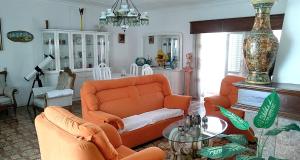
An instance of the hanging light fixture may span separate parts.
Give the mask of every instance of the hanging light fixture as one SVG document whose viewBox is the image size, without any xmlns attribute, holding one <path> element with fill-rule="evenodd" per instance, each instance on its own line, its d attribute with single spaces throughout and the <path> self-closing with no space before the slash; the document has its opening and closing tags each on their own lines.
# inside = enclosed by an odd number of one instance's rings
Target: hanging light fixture
<svg viewBox="0 0 300 160">
<path fill-rule="evenodd" d="M 130 27 L 135 26 L 149 25 L 149 20 L 148 13 L 143 11 L 142 15 L 131 0 L 117 0 L 114 4 L 111 9 L 107 9 L 107 11 L 102 12 L 100 17 L 99 20 L 101 25 L 107 25 L 111 24 L 116 27 L 121 27 L 124 32 Z"/>
</svg>

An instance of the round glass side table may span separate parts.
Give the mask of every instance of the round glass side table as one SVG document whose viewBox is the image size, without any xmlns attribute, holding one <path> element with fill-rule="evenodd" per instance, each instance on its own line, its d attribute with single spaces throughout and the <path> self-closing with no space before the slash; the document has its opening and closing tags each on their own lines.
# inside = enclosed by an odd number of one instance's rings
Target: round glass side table
<svg viewBox="0 0 300 160">
<path fill-rule="evenodd" d="M 211 141 L 209 140 L 212 138 L 222 133 L 226 130 L 227 126 L 227 122 L 219 118 L 215 117 L 207 116 L 208 120 L 206 124 L 207 125 L 201 125 L 190 127 L 186 127 L 185 122 L 186 118 L 175 122 L 171 124 L 163 130 L 163 136 L 167 139 L 168 139 L 171 146 L 172 156 L 173 156 L 172 160 L 178 160 L 185 159 L 183 160 L 197 158 L 197 151 L 203 147 L 209 146 Z"/>
</svg>

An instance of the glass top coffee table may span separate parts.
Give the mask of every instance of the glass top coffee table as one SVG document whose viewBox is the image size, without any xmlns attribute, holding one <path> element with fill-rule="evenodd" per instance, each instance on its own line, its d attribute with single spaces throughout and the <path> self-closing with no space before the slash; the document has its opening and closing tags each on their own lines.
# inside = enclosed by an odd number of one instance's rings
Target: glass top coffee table
<svg viewBox="0 0 300 160">
<path fill-rule="evenodd" d="M 219 118 L 215 117 L 207 116 L 207 123 L 204 124 L 203 122 L 199 125 L 195 125 L 191 127 L 187 127 L 186 124 L 186 119 L 180 120 L 171 124 L 163 130 L 163 136 L 167 139 L 168 139 L 171 146 L 171 148 L 173 155 L 172 154 L 174 160 L 179 159 L 193 159 L 197 157 L 197 151 L 203 147 L 210 145 L 210 139 L 222 133 L 226 130 L 227 126 L 227 122 Z"/>
</svg>

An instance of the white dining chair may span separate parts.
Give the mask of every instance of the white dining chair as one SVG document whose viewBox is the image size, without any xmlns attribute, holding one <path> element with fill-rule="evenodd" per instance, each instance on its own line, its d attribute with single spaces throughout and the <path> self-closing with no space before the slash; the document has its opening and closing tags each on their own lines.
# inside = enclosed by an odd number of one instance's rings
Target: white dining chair
<svg viewBox="0 0 300 160">
<path fill-rule="evenodd" d="M 144 69 L 142 69 L 142 75 L 152 75 L 153 73 L 153 71 L 151 67 L 147 67 Z"/>
<path fill-rule="evenodd" d="M 136 63 L 132 63 L 134 64 L 131 64 L 130 69 L 130 75 L 134 76 L 138 76 L 139 72 L 139 69 L 137 64 Z"/>
<path fill-rule="evenodd" d="M 142 67 L 142 70 L 148 67 L 150 67 L 150 68 L 152 67 L 148 64 L 144 64 Z"/>
<path fill-rule="evenodd" d="M 106 67 L 108 66 L 104 63 L 100 63 L 98 66 L 101 68 Z"/>
<path fill-rule="evenodd" d="M 94 80 L 107 80 L 112 79 L 111 75 L 111 71 L 109 67 L 100 67 L 98 66 L 93 69 L 93 74 Z"/>
</svg>

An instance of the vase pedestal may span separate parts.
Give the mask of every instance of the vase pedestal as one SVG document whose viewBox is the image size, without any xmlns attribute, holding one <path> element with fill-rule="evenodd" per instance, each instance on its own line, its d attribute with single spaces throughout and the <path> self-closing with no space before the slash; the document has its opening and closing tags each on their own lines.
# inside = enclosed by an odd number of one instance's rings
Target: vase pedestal
<svg viewBox="0 0 300 160">
<path fill-rule="evenodd" d="M 270 84 L 271 82 L 271 80 L 268 74 L 268 72 L 249 72 L 248 77 L 247 75 L 246 81 L 247 83 L 256 84 Z"/>
</svg>

